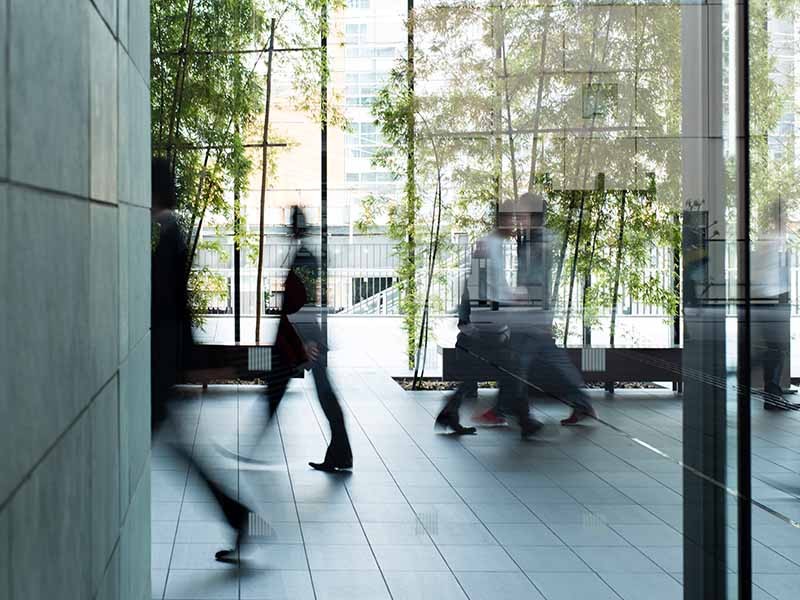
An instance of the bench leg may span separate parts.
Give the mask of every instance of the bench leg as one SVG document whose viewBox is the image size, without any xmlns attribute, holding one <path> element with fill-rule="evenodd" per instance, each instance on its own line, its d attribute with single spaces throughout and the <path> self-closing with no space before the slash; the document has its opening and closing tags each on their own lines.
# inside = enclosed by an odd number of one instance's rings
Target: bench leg
<svg viewBox="0 0 800 600">
<path fill-rule="evenodd" d="M 207 391 L 208 389 L 208 383 L 206 382 L 205 381 L 202 385 L 202 389 L 203 391 Z"/>
<path fill-rule="evenodd" d="M 610 394 L 614 394 L 614 388 L 615 390 L 614 381 L 606 381 L 605 384 L 605 391 Z"/>
</svg>

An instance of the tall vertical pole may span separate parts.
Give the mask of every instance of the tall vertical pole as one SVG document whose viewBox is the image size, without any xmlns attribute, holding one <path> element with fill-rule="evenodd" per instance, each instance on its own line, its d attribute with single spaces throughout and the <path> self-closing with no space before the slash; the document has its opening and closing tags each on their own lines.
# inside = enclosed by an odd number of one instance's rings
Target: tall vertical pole
<svg viewBox="0 0 800 600">
<path fill-rule="evenodd" d="M 749 58 L 749 0 L 737 0 L 735 33 L 736 49 L 736 155 L 738 264 L 737 275 L 738 305 L 738 348 L 737 371 L 738 386 L 737 403 L 737 480 L 739 494 L 738 505 L 738 600 L 750 600 L 752 596 L 752 519 L 750 502 L 751 492 L 751 303 L 750 224 L 750 133 Z"/>
<path fill-rule="evenodd" d="M 239 175 L 238 171 L 239 165 L 237 164 L 237 174 L 234 181 L 233 220 L 233 240 L 234 244 L 233 255 L 234 283 L 233 289 L 234 301 L 234 340 L 236 344 L 240 343 L 241 339 L 241 249 L 240 244 L 241 240 L 240 217 L 241 210 L 240 197 L 241 196 Z M 239 127 L 237 122 L 236 127 L 236 137 L 239 137 Z"/>
<path fill-rule="evenodd" d="M 328 191 L 327 162 L 328 140 L 328 82 L 329 72 L 328 49 L 328 1 L 322 3 L 320 19 L 321 39 L 320 38 L 321 55 L 320 104 L 321 135 L 320 168 L 321 177 L 320 182 L 320 282 L 321 289 L 320 294 L 320 322 L 323 344 L 327 346 L 327 327 L 328 283 L 327 279 L 328 259 Z M 328 360 L 324 351 L 321 356 L 322 361 Z"/>
</svg>

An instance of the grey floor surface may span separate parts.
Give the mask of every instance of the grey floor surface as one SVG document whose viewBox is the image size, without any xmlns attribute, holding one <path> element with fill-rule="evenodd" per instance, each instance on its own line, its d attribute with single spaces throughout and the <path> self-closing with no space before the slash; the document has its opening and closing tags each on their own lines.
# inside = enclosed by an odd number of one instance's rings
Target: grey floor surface
<svg viewBox="0 0 800 600">
<path fill-rule="evenodd" d="M 184 390 L 177 416 L 182 435 L 165 435 L 155 441 L 152 460 L 152 598 L 199 600 L 381 600 L 624 599 L 675 600 L 682 599 L 683 539 L 681 400 L 670 392 L 653 390 L 620 391 L 612 398 L 600 392 L 591 392 L 603 420 L 567 429 L 555 425 L 568 409 L 554 402 L 537 401 L 537 413 L 549 424 L 536 440 L 522 442 L 514 428 L 481 429 L 476 436 L 455 438 L 434 433 L 432 424 L 443 394 L 436 392 L 404 392 L 382 372 L 368 369 L 333 368 L 333 376 L 346 411 L 355 458 L 353 475 L 329 475 L 310 470 L 306 461 L 322 459 L 328 431 L 310 379 L 295 380 L 261 446 L 255 449 L 262 427 L 260 390 L 250 386 L 225 386 Z M 793 600 L 800 596 L 800 530 L 785 521 L 800 521 L 800 413 L 765 413 L 753 406 L 753 497 L 768 509 L 753 509 L 755 598 Z M 228 488 L 259 511 L 250 524 L 253 535 L 239 567 L 215 562 L 212 554 L 232 541 L 198 475 L 169 456 L 168 443 L 179 438 Z M 220 455 L 215 444 L 265 459 L 269 465 L 255 468 Z M 729 505 L 730 587 L 736 589 L 735 502 Z M 730 463 L 735 466 L 735 452 L 731 441 Z M 729 481 L 735 481 L 735 469 L 729 469 Z M 729 422 L 732 441 L 736 422 Z M 491 402 L 491 391 L 481 401 Z"/>
</svg>

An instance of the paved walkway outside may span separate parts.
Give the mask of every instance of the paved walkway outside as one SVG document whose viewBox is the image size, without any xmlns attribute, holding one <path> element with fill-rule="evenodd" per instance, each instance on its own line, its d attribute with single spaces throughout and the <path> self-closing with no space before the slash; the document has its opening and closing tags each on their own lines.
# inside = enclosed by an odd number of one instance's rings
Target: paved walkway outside
<svg viewBox="0 0 800 600">
<path fill-rule="evenodd" d="M 631 441 L 633 436 L 678 459 L 681 455 L 681 402 L 670 391 L 619 391 L 614 400 L 594 394 L 603 419 L 626 432 L 625 436 L 600 423 L 566 429 L 554 425 L 568 410 L 550 401 L 537 404 L 541 416 L 551 423 L 540 441 L 521 442 L 515 429 L 481 430 L 477 436 L 457 438 L 434 434 L 432 423 L 441 401 L 440 392 L 406 393 L 379 370 L 332 369 L 346 409 L 355 458 L 353 475 L 329 475 L 309 470 L 306 461 L 322 459 L 327 428 L 309 379 L 294 381 L 268 437 L 264 455 L 271 467 L 256 470 L 219 456 L 211 441 L 248 453 L 259 434 L 259 389 L 228 386 L 189 390 L 180 417 L 195 455 L 209 461 L 231 488 L 259 507 L 263 521 L 253 522 L 257 535 L 241 568 L 214 562 L 213 553 L 232 540 L 197 476 L 167 457 L 163 443 L 155 443 L 152 462 L 152 531 L 153 598 L 183 599 L 324 600 L 434 600 L 571 599 L 678 600 L 682 598 L 682 467 Z M 800 521 L 800 415 L 764 413 L 754 407 L 754 491 L 756 498 L 782 514 Z M 800 530 L 758 508 L 754 512 L 755 598 L 795 599 L 800 588 Z M 729 530 L 734 561 L 735 531 Z"/>
</svg>

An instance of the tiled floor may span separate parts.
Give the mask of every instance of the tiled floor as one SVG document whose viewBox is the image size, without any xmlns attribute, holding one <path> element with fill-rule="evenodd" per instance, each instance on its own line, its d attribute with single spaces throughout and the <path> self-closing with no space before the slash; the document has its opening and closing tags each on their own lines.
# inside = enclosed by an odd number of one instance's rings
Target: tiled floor
<svg viewBox="0 0 800 600">
<path fill-rule="evenodd" d="M 514 428 L 481 430 L 478 435 L 458 438 L 434 434 L 432 423 L 442 395 L 434 392 L 405 393 L 380 371 L 337 368 L 332 371 L 346 410 L 356 460 L 353 475 L 329 475 L 309 470 L 306 461 L 322 459 L 327 429 L 310 380 L 295 380 L 259 453 L 270 465 L 255 469 L 220 456 L 214 443 L 250 454 L 261 429 L 259 389 L 245 386 L 188 390 L 179 417 L 185 431 L 184 440 L 227 486 L 257 508 L 261 518 L 253 523 L 254 538 L 242 553 L 247 557 L 241 568 L 214 562 L 213 552 L 230 544 L 231 537 L 197 475 L 168 457 L 163 439 L 155 443 L 152 462 L 153 598 L 181 599 L 316 600 L 434 600 L 570 599 L 677 600 L 682 598 L 682 467 L 630 440 L 637 437 L 678 460 L 681 456 L 681 403 L 672 393 L 655 391 L 619 392 L 613 400 L 599 393 L 595 396 L 602 418 L 626 434 L 599 423 L 567 429 L 554 425 L 567 409 L 552 402 L 536 403 L 541 417 L 550 423 L 537 441 L 521 442 Z M 796 415 L 754 413 L 754 495 L 777 512 L 800 521 L 800 422 Z M 800 585 L 800 530 L 758 508 L 754 513 L 754 566 L 757 598 L 795 599 Z"/>
</svg>

